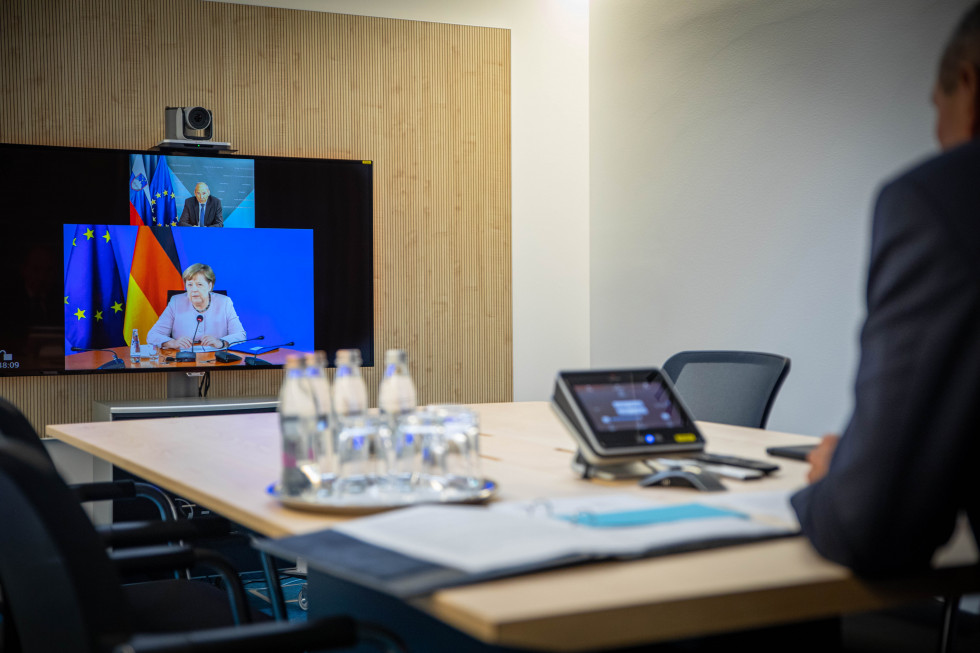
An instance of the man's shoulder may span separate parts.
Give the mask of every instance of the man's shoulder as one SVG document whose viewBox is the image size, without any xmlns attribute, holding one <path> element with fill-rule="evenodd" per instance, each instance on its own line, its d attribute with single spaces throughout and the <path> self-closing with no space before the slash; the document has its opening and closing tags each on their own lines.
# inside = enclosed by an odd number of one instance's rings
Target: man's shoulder
<svg viewBox="0 0 980 653">
<path fill-rule="evenodd" d="M 968 261 L 980 260 L 980 220 L 976 219 L 980 211 L 980 184 L 976 183 L 980 175 L 980 140 L 975 140 L 917 164 L 884 186 L 879 195 L 874 218 L 880 229 L 905 224 L 907 228 L 922 229 L 942 224 L 946 228 L 931 232 L 937 234 L 945 233 L 945 244 L 953 250 L 964 252 Z"/>
<path fill-rule="evenodd" d="M 943 194 L 973 191 L 976 187 L 976 180 L 980 171 L 980 139 L 975 139 L 970 142 L 922 161 L 894 178 L 886 184 L 886 188 L 896 186 L 915 186 L 925 190 Z"/>
</svg>

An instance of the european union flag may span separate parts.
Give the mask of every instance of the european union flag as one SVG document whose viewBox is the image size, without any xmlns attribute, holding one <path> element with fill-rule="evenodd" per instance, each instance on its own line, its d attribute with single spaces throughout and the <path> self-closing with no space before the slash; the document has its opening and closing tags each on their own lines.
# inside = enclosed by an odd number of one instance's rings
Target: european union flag
<svg viewBox="0 0 980 653">
<path fill-rule="evenodd" d="M 114 227 L 103 225 L 77 225 L 71 245 L 64 287 L 66 355 L 70 354 L 70 346 L 89 348 L 108 348 L 126 345 L 123 335 L 123 323 L 125 312 L 125 300 L 118 266 L 112 242 Z"/>
<path fill-rule="evenodd" d="M 173 189 L 173 184 L 170 170 L 165 156 L 161 156 L 154 172 L 150 186 L 150 200 L 153 218 L 149 224 L 163 226 L 175 226 L 177 222 L 176 196 Z"/>
</svg>

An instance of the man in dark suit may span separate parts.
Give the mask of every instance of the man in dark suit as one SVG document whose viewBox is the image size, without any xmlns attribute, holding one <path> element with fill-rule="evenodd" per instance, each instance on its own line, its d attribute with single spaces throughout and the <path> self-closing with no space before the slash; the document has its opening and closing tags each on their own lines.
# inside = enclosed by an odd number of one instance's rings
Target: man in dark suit
<svg viewBox="0 0 980 653">
<path fill-rule="evenodd" d="M 980 533 L 980 498 L 975 469 L 980 451 L 980 137 L 980 4 L 968 11 L 944 51 L 933 96 L 937 114 L 937 137 L 944 152 L 910 170 L 883 187 L 874 212 L 867 294 L 867 318 L 863 327 L 853 415 L 842 437 L 826 436 L 811 456 L 810 485 L 791 499 L 805 534 L 822 555 L 866 575 L 895 574 L 924 568 L 952 532 L 958 511 L 967 512 L 975 535 Z"/>
<path fill-rule="evenodd" d="M 185 202 L 178 226 L 223 227 L 223 214 L 221 200 L 211 195 L 209 187 L 205 182 L 198 182 L 195 187 L 194 197 L 188 198 Z"/>
</svg>

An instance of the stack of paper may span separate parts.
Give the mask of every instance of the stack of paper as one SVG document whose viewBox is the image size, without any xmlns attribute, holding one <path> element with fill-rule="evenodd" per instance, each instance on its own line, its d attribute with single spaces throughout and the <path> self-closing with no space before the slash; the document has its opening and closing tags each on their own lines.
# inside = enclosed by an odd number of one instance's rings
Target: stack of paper
<svg viewBox="0 0 980 653">
<path fill-rule="evenodd" d="M 281 557 L 305 558 L 311 568 L 402 597 L 424 594 L 440 588 L 594 560 L 643 557 L 797 534 L 800 530 L 785 492 L 771 493 L 731 493 L 679 504 L 655 503 L 626 495 L 609 495 L 495 504 L 491 507 L 431 505 L 414 507 L 353 520 L 331 530 L 261 543 L 259 547 Z"/>
</svg>

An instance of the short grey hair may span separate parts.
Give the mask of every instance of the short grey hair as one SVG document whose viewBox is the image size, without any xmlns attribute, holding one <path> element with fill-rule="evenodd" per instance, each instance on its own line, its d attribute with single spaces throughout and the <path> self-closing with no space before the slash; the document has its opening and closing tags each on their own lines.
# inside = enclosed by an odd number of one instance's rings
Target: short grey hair
<svg viewBox="0 0 980 653">
<path fill-rule="evenodd" d="M 215 281 L 215 275 L 213 270 L 209 265 L 201 263 L 195 263 L 190 266 L 183 272 L 182 277 L 185 282 L 190 280 L 198 274 L 202 274 L 206 280 L 210 283 L 213 289 Z"/>
</svg>

